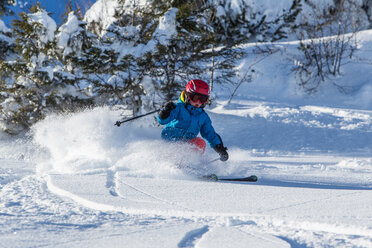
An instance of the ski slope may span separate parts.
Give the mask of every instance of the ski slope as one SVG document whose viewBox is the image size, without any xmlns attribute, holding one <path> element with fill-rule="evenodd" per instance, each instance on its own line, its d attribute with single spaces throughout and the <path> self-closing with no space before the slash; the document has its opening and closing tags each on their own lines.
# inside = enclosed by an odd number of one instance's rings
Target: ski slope
<svg viewBox="0 0 372 248">
<path fill-rule="evenodd" d="M 166 143 L 159 139 L 161 127 L 151 125 L 153 117 L 127 124 L 119 128 L 113 125 L 121 113 L 105 108 L 98 108 L 67 116 L 52 116 L 36 125 L 29 136 L 14 140 L 4 136 L 1 151 L 0 233 L 1 247 L 103 247 L 355 247 L 370 247 L 372 243 L 372 161 L 369 153 L 371 146 L 369 140 L 372 111 L 313 106 L 292 106 L 258 101 L 236 100 L 231 106 L 221 101 L 208 111 L 216 129 L 229 147 L 230 159 L 226 162 L 204 163 L 215 158 L 216 154 L 209 147 L 203 157 L 196 154 L 187 145 Z M 260 179 L 256 183 L 208 182 L 199 180 L 191 173 L 195 171 L 202 173 L 215 173 L 222 176 L 245 176 L 256 174 Z M 179 169 L 186 165 L 194 169 Z"/>
</svg>

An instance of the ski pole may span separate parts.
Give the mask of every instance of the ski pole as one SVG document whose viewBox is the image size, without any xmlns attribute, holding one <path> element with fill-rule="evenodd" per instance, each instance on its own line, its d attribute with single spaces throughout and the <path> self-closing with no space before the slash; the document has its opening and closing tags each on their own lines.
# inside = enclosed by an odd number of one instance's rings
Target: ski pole
<svg viewBox="0 0 372 248">
<path fill-rule="evenodd" d="M 130 121 L 146 116 L 160 111 L 160 109 L 157 109 L 148 113 L 137 116 L 127 119 L 121 121 L 117 121 L 114 125 L 115 125 L 119 127 L 120 127 L 121 124 L 126 122 Z"/>
<path fill-rule="evenodd" d="M 214 159 L 206 163 L 206 164 L 210 164 L 216 161 L 220 160 L 220 158 L 215 158 L 217 159 Z"/>
</svg>

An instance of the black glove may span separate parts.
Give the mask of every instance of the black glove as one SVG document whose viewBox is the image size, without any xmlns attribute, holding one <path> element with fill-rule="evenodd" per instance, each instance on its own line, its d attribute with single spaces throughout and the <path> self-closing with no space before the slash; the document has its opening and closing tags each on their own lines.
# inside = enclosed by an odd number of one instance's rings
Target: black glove
<svg viewBox="0 0 372 248">
<path fill-rule="evenodd" d="M 221 144 L 215 145 L 217 146 L 213 149 L 219 154 L 220 158 L 220 160 L 223 161 L 227 161 L 229 157 L 228 153 L 227 152 L 227 148 L 223 146 L 222 142 Z"/>
<path fill-rule="evenodd" d="M 159 117 L 162 119 L 165 119 L 169 117 L 171 111 L 176 108 L 176 105 L 172 102 L 169 102 L 165 103 L 162 107 L 162 108 L 159 113 Z"/>
</svg>

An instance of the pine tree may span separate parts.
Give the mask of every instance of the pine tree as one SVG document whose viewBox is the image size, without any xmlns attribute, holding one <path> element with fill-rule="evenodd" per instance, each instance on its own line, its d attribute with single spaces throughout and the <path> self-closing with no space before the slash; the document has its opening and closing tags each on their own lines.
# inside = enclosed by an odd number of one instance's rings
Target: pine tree
<svg viewBox="0 0 372 248">
<path fill-rule="evenodd" d="M 56 24 L 46 11 L 37 4 L 30 9 L 30 13 L 20 13 L 20 19 L 15 21 L 13 29 L 14 30 L 17 56 L 16 62 L 4 61 L 0 64 L 0 71 L 3 71 L 1 81 L 7 83 L 2 85 L 2 90 L 6 96 L 6 100 L 2 104 L 0 108 L 1 120 L 4 131 L 11 133 L 17 133 L 28 128 L 37 121 L 43 118 L 48 114 L 52 112 L 59 111 L 73 110 L 78 106 L 85 105 L 85 96 L 78 91 L 73 82 L 66 81 L 66 74 L 63 70 L 63 66 L 56 56 L 56 45 L 55 38 Z"/>
<path fill-rule="evenodd" d="M 234 74 L 233 65 L 236 58 L 236 51 L 230 47 L 225 47 L 213 50 L 213 46 L 218 46 L 215 29 L 211 26 L 210 7 L 202 1 L 159 1 L 148 1 L 142 5 L 137 5 L 135 1 L 121 1 L 122 6 L 116 8 L 116 20 L 106 30 L 102 30 L 94 24 L 88 23 L 92 31 L 101 34 L 102 45 L 108 50 L 112 49 L 112 53 L 118 55 L 116 64 L 109 66 L 127 74 L 123 90 L 130 90 L 124 94 L 127 95 L 132 91 L 137 93 L 135 99 L 149 98 L 149 91 L 141 82 L 144 78 L 152 80 L 151 92 L 155 92 L 152 101 L 145 100 L 154 104 L 177 98 L 180 91 L 184 86 L 186 82 L 193 78 L 201 78 L 207 81 L 211 78 L 210 71 L 219 72 L 214 74 L 215 80 L 221 82 L 223 77 L 225 82 Z M 134 105 L 143 102 L 138 101 Z M 211 63 L 212 59 L 215 63 Z"/>
<path fill-rule="evenodd" d="M 90 61 L 88 56 L 90 51 L 93 50 L 98 41 L 97 37 L 86 30 L 86 23 L 78 18 L 72 10 L 68 13 L 66 13 L 67 18 L 65 23 L 58 28 L 56 36 L 56 55 L 58 59 L 62 64 L 60 76 L 62 81 L 75 87 L 80 92 L 86 94 L 85 99 L 93 98 L 90 91 L 90 84 L 88 83 L 88 76 L 84 74 L 84 68 L 89 66 L 92 62 L 99 63 L 95 60 Z"/>
<path fill-rule="evenodd" d="M 107 29 L 103 30 L 94 23 L 88 23 L 88 29 L 101 35 L 100 42 L 87 51 L 86 61 L 81 64 L 84 68 L 84 73 L 88 75 L 92 83 L 92 91 L 97 96 L 96 100 L 97 104 L 108 104 L 112 105 L 117 104 L 123 105 L 126 109 L 132 109 L 133 114 L 137 113 L 141 108 L 144 102 L 146 102 L 146 108 L 150 108 L 153 104 L 147 95 L 151 94 L 148 89 L 146 90 L 141 83 L 145 76 L 144 72 L 140 68 L 136 59 L 137 56 L 141 56 L 145 53 L 140 54 L 136 53 L 141 50 L 146 51 L 145 45 L 150 39 L 156 22 L 151 20 L 141 13 L 142 6 L 137 6 L 135 1 L 131 2 L 129 1 L 117 9 L 116 15 L 117 21 L 113 22 Z M 128 4 L 133 4 L 132 8 L 128 8 Z"/>
<path fill-rule="evenodd" d="M 212 12 L 212 24 L 216 30 L 218 35 L 217 40 L 229 46 L 255 41 L 263 42 L 280 40 L 288 37 L 288 34 L 292 33 L 292 29 L 297 27 L 295 21 L 302 8 L 301 7 L 301 0 L 293 0 L 292 5 L 288 10 L 283 10 L 283 13 L 271 20 L 263 13 L 252 8 L 249 1 L 238 1 L 233 4 L 231 0 L 207 0 L 208 4 Z"/>
<path fill-rule="evenodd" d="M 215 28 L 211 24 L 211 6 L 205 4 L 204 1 L 155 1 L 152 6 L 153 14 L 157 12 L 162 13 L 159 23 L 159 27 L 162 25 L 167 26 L 161 22 L 169 23 L 173 21 L 174 32 L 165 42 L 158 38 L 157 49 L 148 54 L 145 61 L 141 63 L 146 66 L 146 73 L 154 79 L 160 87 L 161 92 L 165 101 L 177 99 L 179 91 L 183 89 L 187 81 L 194 78 L 200 78 L 212 84 L 214 82 L 228 82 L 234 74 L 234 63 L 237 55 L 242 53 L 237 49 L 226 46 L 218 48 L 218 53 L 215 47 L 219 45 Z M 157 39 L 155 31 L 154 39 Z M 165 32 L 169 33 L 168 27 Z M 172 12 L 176 12 L 173 17 Z"/>
</svg>

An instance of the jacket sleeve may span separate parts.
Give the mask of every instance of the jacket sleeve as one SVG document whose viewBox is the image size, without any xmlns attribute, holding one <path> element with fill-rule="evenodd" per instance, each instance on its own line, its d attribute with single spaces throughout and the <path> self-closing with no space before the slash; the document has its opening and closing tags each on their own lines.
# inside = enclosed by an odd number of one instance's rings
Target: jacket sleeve
<svg viewBox="0 0 372 248">
<path fill-rule="evenodd" d="M 176 108 L 171 111 L 169 116 L 165 119 L 161 119 L 159 116 L 159 114 L 157 114 L 157 119 L 159 124 L 163 125 L 167 124 L 176 118 L 178 114 L 179 110 L 179 108 L 180 108 L 178 104 L 176 104 Z"/>
<path fill-rule="evenodd" d="M 220 137 L 215 131 L 212 125 L 212 123 L 208 115 L 206 113 L 206 118 L 202 126 L 201 125 L 200 133 L 203 138 L 207 140 L 210 146 L 210 147 L 214 148 L 217 145 L 222 143 L 222 141 L 220 138 Z"/>
</svg>

